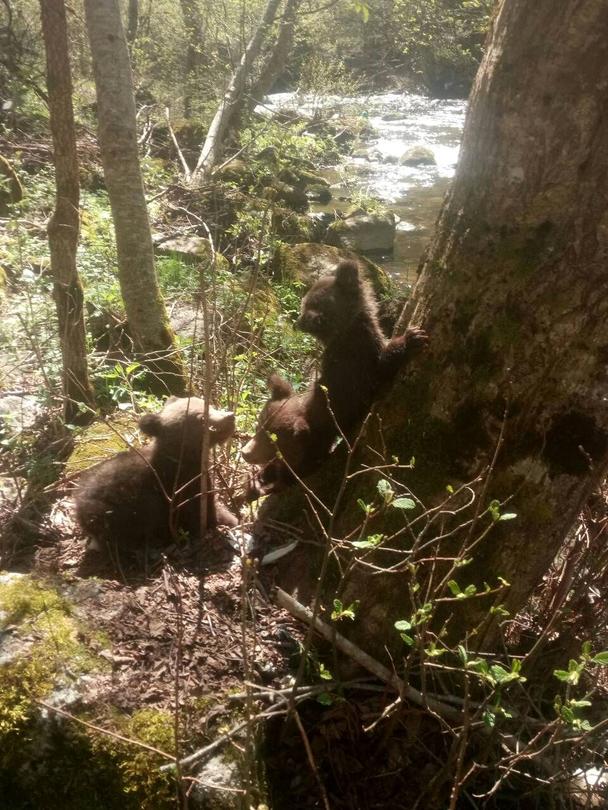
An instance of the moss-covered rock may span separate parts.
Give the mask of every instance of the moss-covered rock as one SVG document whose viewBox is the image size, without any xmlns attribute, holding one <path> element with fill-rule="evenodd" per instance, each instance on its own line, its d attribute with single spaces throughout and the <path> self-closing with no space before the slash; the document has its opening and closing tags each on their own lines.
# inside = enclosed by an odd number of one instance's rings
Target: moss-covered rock
<svg viewBox="0 0 608 810">
<path fill-rule="evenodd" d="M 404 154 L 403 154 L 399 161 L 401 165 L 413 166 L 428 165 L 436 165 L 436 159 L 434 153 L 430 148 L 420 145 L 409 148 Z"/>
<path fill-rule="evenodd" d="M 120 452 L 140 443 L 136 415 L 131 412 L 121 412 L 111 416 L 107 421 L 97 421 L 85 428 L 75 439 L 75 447 L 66 463 L 65 470 L 66 475 L 70 477 Z"/>
<path fill-rule="evenodd" d="M 280 203 L 288 207 L 297 212 L 303 212 L 307 210 L 308 206 L 308 200 L 304 191 L 300 188 L 277 179 L 272 179 L 265 189 L 264 194 L 266 198 Z"/>
<path fill-rule="evenodd" d="M 342 219 L 337 220 L 329 226 L 326 237 L 326 242 L 337 247 L 344 248 L 363 253 L 392 253 L 396 227 L 394 214 L 390 211 L 368 212 L 361 209 L 355 209 Z"/>
<path fill-rule="evenodd" d="M 272 216 L 272 226 L 273 230 L 282 240 L 291 244 L 295 244 L 314 241 L 317 238 L 319 231 L 315 221 L 306 216 L 293 211 L 287 208 L 279 207 L 275 207 Z"/>
<path fill-rule="evenodd" d="M 346 260 L 353 260 L 359 263 L 378 296 L 387 296 L 391 294 L 392 284 L 388 276 L 384 270 L 369 260 L 349 250 L 340 249 L 327 245 L 312 243 L 304 243 L 295 245 L 280 244 L 276 250 L 273 261 L 273 275 L 280 280 L 291 280 L 300 282 L 306 287 L 310 287 L 319 277 L 333 273 L 340 262 Z"/>
<path fill-rule="evenodd" d="M 243 160 L 236 158 L 215 172 L 215 178 L 225 182 L 233 183 L 237 185 L 241 188 L 245 186 L 250 185 L 254 178 L 250 164 Z"/>
<path fill-rule="evenodd" d="M 332 194 L 327 184 L 325 185 L 314 184 L 306 188 L 306 195 L 309 200 L 319 202 L 323 204 L 328 203 L 332 198 Z"/>
<path fill-rule="evenodd" d="M 206 268 L 212 263 L 213 253 L 209 240 L 205 237 L 194 235 L 183 235 L 171 239 L 155 238 L 155 251 L 158 255 L 175 257 L 186 263 L 193 264 L 200 263 Z M 219 269 L 228 269 L 228 262 L 226 258 L 217 252 L 214 258 Z"/>
</svg>

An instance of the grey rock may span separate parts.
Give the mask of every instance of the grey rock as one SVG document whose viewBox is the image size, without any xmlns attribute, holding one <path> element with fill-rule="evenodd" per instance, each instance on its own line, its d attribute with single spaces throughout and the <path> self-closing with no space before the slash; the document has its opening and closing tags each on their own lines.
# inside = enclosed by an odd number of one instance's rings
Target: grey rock
<svg viewBox="0 0 608 810">
<path fill-rule="evenodd" d="M 436 159 L 434 153 L 430 148 L 420 145 L 418 146 L 413 146 L 404 153 L 399 161 L 401 165 L 413 166 L 428 165 L 436 165 Z"/>
</svg>

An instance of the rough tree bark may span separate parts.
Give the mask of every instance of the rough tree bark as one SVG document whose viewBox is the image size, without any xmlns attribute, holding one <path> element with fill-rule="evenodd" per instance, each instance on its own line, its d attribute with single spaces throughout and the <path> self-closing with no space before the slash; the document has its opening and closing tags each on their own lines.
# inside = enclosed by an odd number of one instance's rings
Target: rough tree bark
<svg viewBox="0 0 608 810">
<path fill-rule="evenodd" d="M 223 147 L 224 136 L 230 124 L 231 119 L 245 86 L 252 64 L 259 54 L 265 39 L 274 21 L 281 0 L 268 0 L 261 20 L 246 48 L 237 67 L 232 76 L 226 91 L 211 123 L 194 171 L 191 176 L 190 181 L 196 183 L 201 182 L 207 176 L 217 163 Z"/>
<path fill-rule="evenodd" d="M 498 524 L 490 540 L 476 549 L 474 562 L 456 575 L 461 585 L 494 583 L 499 575 L 512 583 L 504 601 L 511 614 L 520 609 L 550 566 L 583 503 L 608 470 L 608 214 L 604 192 L 608 179 L 608 7 L 604 1 L 503 0 L 497 10 L 489 45 L 472 91 L 459 163 L 414 295 L 410 324 L 427 329 L 431 345 L 399 381 L 380 408 L 387 448 L 402 459 L 416 458 L 415 468 L 406 480 L 416 494 L 432 505 L 448 485 L 469 480 L 490 463 L 503 430 L 503 440 L 488 487 L 487 497 L 513 498 L 509 506 L 518 519 Z M 377 650 L 393 635 L 392 621 L 407 614 L 408 573 L 352 579 L 343 600 L 362 599 L 356 634 L 362 643 Z M 465 600 L 452 617 L 453 637 L 477 623 L 492 602 L 482 598 Z M 347 524 L 357 510 L 355 498 L 373 493 L 372 481 L 367 494 L 354 486 L 341 522 Z"/>
<path fill-rule="evenodd" d="M 64 405 L 64 418 L 69 422 L 86 422 L 94 415 L 95 401 L 88 374 L 82 286 L 77 271 L 76 258 L 79 230 L 79 174 L 72 100 L 72 84 L 68 48 L 67 22 L 64 0 L 45 0 L 40 3 L 43 36 L 46 50 L 47 88 L 54 156 L 56 191 L 55 209 L 48 226 L 48 233 L 53 281 L 53 295 L 56 305 L 63 367 L 62 374 Z"/>
<path fill-rule="evenodd" d="M 137 148 L 136 115 L 128 50 L 117 0 L 85 0 L 86 21 L 93 62 L 97 99 L 98 133 L 105 179 L 111 205 L 117 244 L 119 279 L 129 326 L 136 350 L 162 387 L 174 394 L 182 394 L 185 390 L 184 370 L 176 349 L 155 273 L 153 246 Z"/>
</svg>

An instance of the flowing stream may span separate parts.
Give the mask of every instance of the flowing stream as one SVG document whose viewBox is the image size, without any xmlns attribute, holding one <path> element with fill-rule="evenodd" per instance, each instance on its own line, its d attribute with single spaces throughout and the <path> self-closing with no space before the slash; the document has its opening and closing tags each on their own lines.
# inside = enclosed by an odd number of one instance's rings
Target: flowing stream
<svg viewBox="0 0 608 810">
<path fill-rule="evenodd" d="M 365 117 L 374 131 L 354 145 L 352 156 L 347 156 L 341 166 L 323 171 L 332 184 L 333 199 L 325 206 L 314 204 L 314 210 L 345 209 L 361 195 L 379 199 L 397 215 L 398 221 L 393 254 L 375 257 L 397 281 L 411 282 L 415 279 L 417 266 L 424 249 L 431 237 L 444 195 L 456 166 L 466 107 L 465 100 L 437 100 L 418 95 L 389 93 L 360 97 L 327 97 L 321 100 L 302 97 L 293 92 L 271 95 L 267 101 L 269 109 L 292 108 L 305 115 L 311 115 L 320 110 L 337 118 L 356 115 Z M 407 166 L 399 163 L 400 158 L 412 147 L 422 146 L 432 150 L 436 165 Z"/>
</svg>

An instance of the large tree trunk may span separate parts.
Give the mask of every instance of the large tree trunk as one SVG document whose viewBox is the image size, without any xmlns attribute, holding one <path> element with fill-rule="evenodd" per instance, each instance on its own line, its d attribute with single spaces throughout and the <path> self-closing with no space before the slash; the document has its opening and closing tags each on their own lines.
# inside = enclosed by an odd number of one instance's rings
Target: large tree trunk
<svg viewBox="0 0 608 810">
<path fill-rule="evenodd" d="M 87 28 L 92 54 L 97 96 L 98 133 L 105 179 L 113 215 L 117 246 L 120 284 L 130 330 L 142 360 L 165 389 L 177 395 L 185 392 L 184 370 L 174 345 L 173 337 L 155 274 L 153 246 L 137 148 L 136 116 L 128 51 L 117 0 L 86 0 L 85 7 Z"/>
<path fill-rule="evenodd" d="M 192 183 L 201 181 L 207 176 L 217 163 L 223 147 L 224 136 L 231 122 L 232 117 L 245 86 L 252 64 L 259 54 L 268 32 L 274 21 L 281 0 L 268 0 L 262 19 L 249 42 L 233 75 L 216 113 L 211 123 L 196 166 L 191 178 Z"/>
<path fill-rule="evenodd" d="M 67 422 L 87 422 L 94 413 L 95 401 L 88 374 L 82 286 L 77 272 L 76 258 L 79 230 L 79 176 L 72 99 L 72 85 L 68 49 L 67 23 L 64 0 L 45 0 L 40 3 L 43 35 L 46 53 L 48 98 L 54 153 L 56 192 L 55 209 L 48 226 L 48 233 L 53 279 L 53 294 L 56 304 L 63 365 L 62 373 L 63 379 L 64 416 Z"/>
<path fill-rule="evenodd" d="M 410 325 L 423 326 L 430 335 L 430 347 L 396 385 L 380 409 L 387 449 L 406 462 L 415 456 L 415 467 L 404 480 L 428 506 L 445 497 L 445 485 L 468 481 L 489 465 L 500 445 L 484 497 L 513 498 L 508 507 L 518 518 L 498 524 L 488 540 L 474 550 L 472 563 L 453 574 L 461 586 L 495 584 L 500 575 L 511 584 L 502 600 L 512 615 L 520 609 L 551 564 L 583 503 L 608 468 L 608 216 L 604 192 L 608 178 L 608 5 L 603 1 L 504 0 L 497 10 L 492 35 L 472 93 L 459 163 L 414 295 Z M 344 595 L 345 602 L 362 599 L 357 633 L 365 645 L 381 651 L 383 642 L 395 637 L 391 622 L 407 615 L 409 571 L 369 577 L 356 568 Z M 461 637 L 485 615 L 497 595 L 449 602 L 451 637 Z M 333 536 L 338 538 L 357 513 L 356 498 L 372 499 L 375 483 L 362 475 L 355 480 L 341 519 L 333 524 Z M 446 558 L 454 549 L 447 540 L 437 551 Z M 388 529 L 376 522 L 373 533 Z M 492 632 L 487 633 L 485 644 L 493 644 Z M 443 570 L 437 562 L 435 576 Z"/>
</svg>

